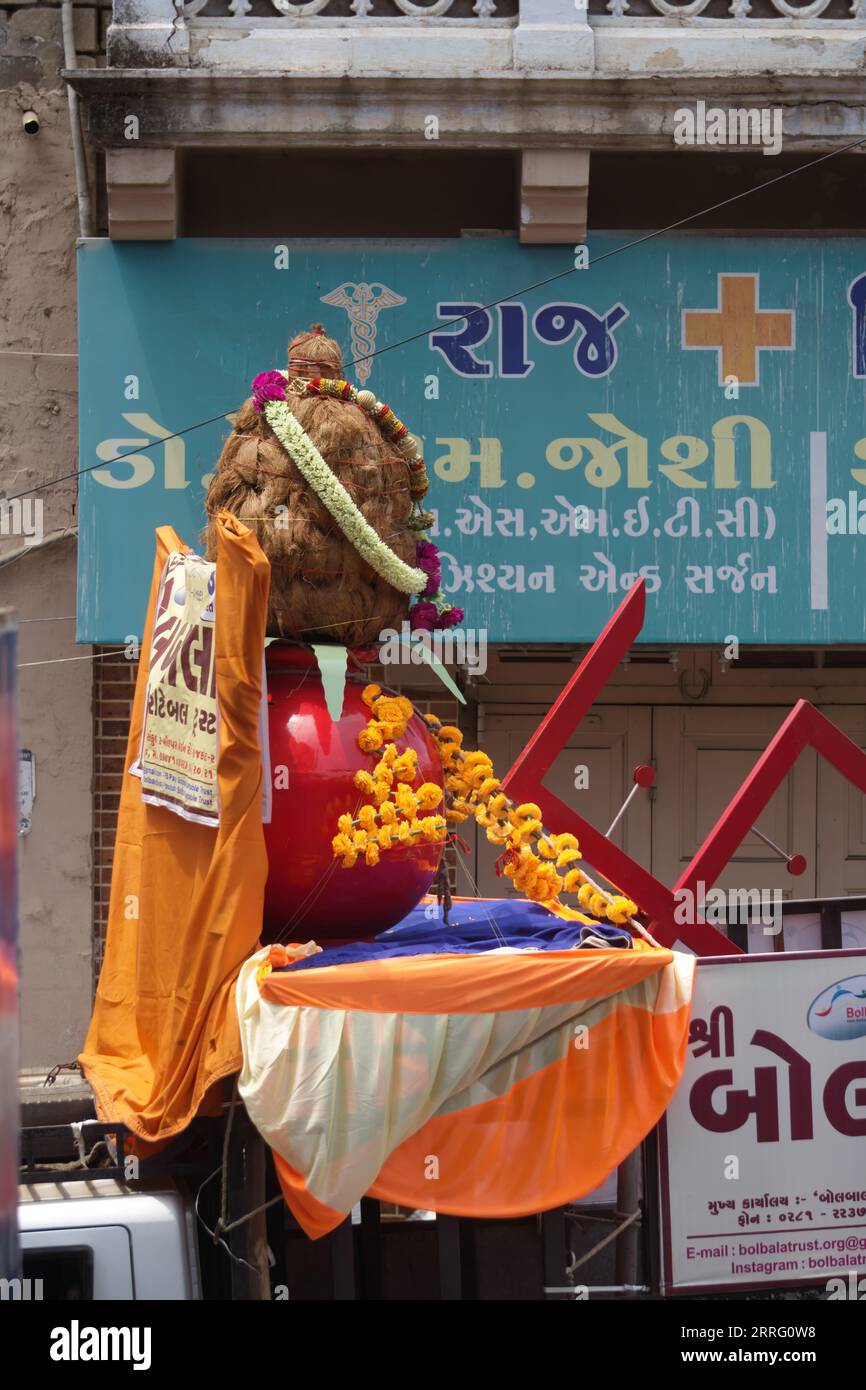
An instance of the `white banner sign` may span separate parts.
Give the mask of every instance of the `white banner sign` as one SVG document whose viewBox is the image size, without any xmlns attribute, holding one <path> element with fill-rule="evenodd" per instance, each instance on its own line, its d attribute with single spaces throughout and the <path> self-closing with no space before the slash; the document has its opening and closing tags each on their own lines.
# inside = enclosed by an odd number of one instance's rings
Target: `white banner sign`
<svg viewBox="0 0 866 1390">
<path fill-rule="evenodd" d="M 866 951 L 848 950 L 733 957 L 699 963 L 685 1075 L 659 1128 L 663 1292 L 826 1283 L 833 1278 L 847 1290 L 849 1270 L 866 1273 Z"/>
</svg>

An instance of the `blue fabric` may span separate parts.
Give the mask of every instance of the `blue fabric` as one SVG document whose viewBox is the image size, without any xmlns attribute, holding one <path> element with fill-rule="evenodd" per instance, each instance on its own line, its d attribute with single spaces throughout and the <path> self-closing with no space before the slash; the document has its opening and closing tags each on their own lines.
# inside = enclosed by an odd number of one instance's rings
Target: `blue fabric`
<svg viewBox="0 0 866 1390">
<path fill-rule="evenodd" d="M 333 947 L 282 968 L 296 970 L 422 954 L 484 952 L 503 947 L 542 950 L 561 950 L 603 946 L 631 949 L 633 940 L 627 929 L 594 921 L 566 921 L 555 916 L 539 904 L 516 899 L 457 902 L 453 904 L 448 925 L 443 922 L 441 909 L 433 905 L 419 905 L 401 922 L 371 941 Z"/>
</svg>

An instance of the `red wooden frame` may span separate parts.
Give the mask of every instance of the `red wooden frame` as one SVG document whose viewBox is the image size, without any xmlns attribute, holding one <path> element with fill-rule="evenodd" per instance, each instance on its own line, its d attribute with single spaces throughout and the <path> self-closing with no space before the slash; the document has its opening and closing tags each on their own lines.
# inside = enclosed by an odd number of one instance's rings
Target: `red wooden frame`
<svg viewBox="0 0 866 1390">
<path fill-rule="evenodd" d="M 714 826 L 672 891 L 542 784 L 553 763 L 633 643 L 643 625 L 645 610 L 645 584 L 641 580 L 627 595 L 503 780 L 503 786 L 513 800 L 537 802 L 546 825 L 576 834 L 588 864 L 635 901 L 651 921 L 651 931 L 666 946 L 678 939 L 699 955 L 741 954 L 738 947 L 709 923 L 682 925 L 675 922 L 676 890 L 688 889 L 696 895 L 698 883 L 711 888 L 805 747 L 809 746 L 866 794 L 866 753 L 807 700 L 798 701 Z"/>
</svg>

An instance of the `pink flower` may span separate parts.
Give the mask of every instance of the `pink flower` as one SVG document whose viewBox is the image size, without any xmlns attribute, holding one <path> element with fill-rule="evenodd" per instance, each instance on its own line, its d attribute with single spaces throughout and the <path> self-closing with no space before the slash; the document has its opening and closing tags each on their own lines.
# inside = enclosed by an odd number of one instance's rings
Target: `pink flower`
<svg viewBox="0 0 866 1390">
<path fill-rule="evenodd" d="M 251 386 L 256 409 L 262 411 L 267 402 L 285 400 L 286 379 L 281 372 L 274 370 L 258 374 L 254 379 Z"/>
<path fill-rule="evenodd" d="M 458 607 L 449 607 L 438 615 L 437 627 L 443 629 L 458 626 L 463 620 L 465 615 L 463 610 Z"/>
<path fill-rule="evenodd" d="M 432 597 L 438 593 L 441 582 L 441 569 L 439 553 L 437 547 L 430 541 L 419 541 L 416 546 L 416 563 L 428 576 L 428 582 L 422 593 L 422 597 Z"/>
<path fill-rule="evenodd" d="M 431 631 L 437 626 L 438 613 L 434 604 L 421 601 L 414 604 L 411 608 L 409 614 L 410 629 L 414 631 L 418 630 Z"/>
</svg>

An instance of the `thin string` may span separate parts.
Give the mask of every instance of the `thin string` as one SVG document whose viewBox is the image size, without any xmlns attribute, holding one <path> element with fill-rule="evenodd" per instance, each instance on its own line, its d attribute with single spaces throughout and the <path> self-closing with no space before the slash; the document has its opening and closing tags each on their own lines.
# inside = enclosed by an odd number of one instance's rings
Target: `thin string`
<svg viewBox="0 0 866 1390">
<path fill-rule="evenodd" d="M 626 1216 L 624 1220 L 611 1232 L 597 1243 L 579 1259 L 573 1258 L 566 1271 L 567 1276 L 572 1276 L 574 1272 L 613 1241 L 617 1239 L 628 1227 L 641 1218 L 641 1210 L 637 1209 L 636 1211 Z M 578 1216 L 577 1220 L 584 1219 Z"/>
<path fill-rule="evenodd" d="M 313 907 L 315 903 L 321 895 L 337 868 L 337 861 L 334 857 L 323 869 L 315 883 L 313 883 L 288 921 L 283 924 L 276 937 L 276 942 L 281 942 L 286 939 L 297 922 L 303 922 L 303 914 Z M 290 696 L 297 690 L 307 677 L 307 672 L 303 672 L 298 682 L 289 693 Z M 360 793 L 354 808 L 353 815 L 357 812 L 361 803 Z"/>
<path fill-rule="evenodd" d="M 288 360 L 289 372 L 294 369 L 295 364 L 300 364 L 301 368 L 310 367 L 319 372 L 319 375 L 324 376 L 330 374 L 332 378 L 345 369 L 337 361 L 325 359 L 316 360 L 295 355 L 291 355 Z"/>
<path fill-rule="evenodd" d="M 627 923 L 632 927 L 651 945 L 659 949 L 663 949 L 660 944 L 637 919 L 629 915 L 626 919 Z M 609 904 L 613 904 L 614 896 L 600 885 L 585 869 L 581 867 L 581 872 L 585 881 Z M 541 831 L 537 838 L 550 844 L 553 838 L 547 830 L 542 826 Z M 459 860 L 474 886 L 477 896 L 479 891 L 468 869 L 463 860 Z M 585 909 L 579 908 L 588 918 L 596 915 Z M 599 917 L 595 918 L 602 925 L 611 925 L 609 921 L 605 922 Z M 500 821 L 500 826 L 506 822 Z"/>
<path fill-rule="evenodd" d="M 296 926 L 302 926 L 304 917 L 314 906 L 328 885 L 338 867 L 336 857 L 325 866 L 318 878 L 310 887 L 291 917 L 280 929 L 276 937 L 276 942 L 281 943 L 288 940 L 289 935 Z"/>
<path fill-rule="evenodd" d="M 246 469 L 285 481 L 290 480 L 294 481 L 286 470 L 270 469 L 260 464 L 244 465 L 233 463 L 222 470 L 220 476 L 233 473 L 239 474 L 244 482 L 248 481 L 242 476 Z M 400 465 L 405 467 L 405 461 L 397 457 L 385 457 L 377 462 L 361 459 L 348 459 L 334 458 L 330 460 L 330 467 L 346 466 L 361 467 L 378 469 L 386 465 Z"/>
<path fill-rule="evenodd" d="M 315 902 L 336 868 L 336 859 L 332 859 L 322 872 L 316 882 L 309 889 L 291 917 L 279 930 L 275 940 L 278 944 L 286 939 L 297 921 L 300 913 L 305 913 Z M 297 682 L 288 693 L 288 699 L 296 692 L 307 678 L 308 673 L 303 670 Z M 344 624 L 333 624 L 336 626 Z"/>
<path fill-rule="evenodd" d="M 435 332 L 466 322 L 481 313 L 577 273 L 585 274 L 608 259 L 691 223 L 710 213 L 757 194 L 783 181 L 866 144 L 866 136 L 704 208 L 604 253 L 583 268 L 572 266 L 482 305 L 474 306 L 469 313 L 444 321 L 351 360 L 341 370 L 345 371 L 354 366 L 424 338 Z M 42 483 L 4 500 L 8 502 L 44 490 L 149 449 L 226 418 L 230 412 L 223 411 L 156 440 L 87 467 Z"/>
<path fill-rule="evenodd" d="M 208 1226 L 201 1214 L 199 1207 L 200 1197 L 205 1187 L 216 1177 L 221 1174 L 222 1168 L 218 1166 L 208 1177 L 204 1179 L 197 1191 L 194 1204 L 196 1218 L 215 1244 L 220 1245 L 234 1262 L 244 1266 L 252 1272 L 257 1278 L 261 1278 L 261 1271 L 231 1250 L 227 1243 L 218 1233 L 217 1229 L 213 1230 Z M 230 1227 L 223 1227 L 220 1229 L 230 1229 Z M 249 1213 L 250 1217 L 256 1213 Z M 237 1222 L 232 1225 L 242 1224 Z"/>
<path fill-rule="evenodd" d="M 494 934 L 499 940 L 502 946 L 507 947 L 507 941 L 491 914 L 483 903 L 478 885 L 467 863 L 461 856 L 456 856 L 458 865 L 462 867 L 473 889 L 475 898 L 479 901 L 482 910 Z"/>
<path fill-rule="evenodd" d="M 237 513 L 238 519 L 248 526 L 260 525 L 271 525 L 276 530 L 284 529 L 288 524 L 299 525 L 311 525 L 310 517 L 280 517 L 276 519 L 271 516 L 252 518 Z M 350 492 L 372 494 L 383 498 L 410 491 L 408 483 L 385 488 L 374 485 L 368 486 L 352 481 Z M 205 507 L 206 515 L 213 517 L 224 508 L 224 503 L 215 508 Z M 337 534 L 335 530 L 329 529 L 328 534 Z M 409 529 L 408 518 L 404 529 Z M 273 507 L 285 504 L 272 503 Z"/>
<path fill-rule="evenodd" d="M 300 579 L 308 576 L 327 577 L 345 577 L 345 569 L 323 569 L 311 567 L 304 567 L 294 571 Z M 296 564 L 291 560 L 270 561 L 273 567 L 284 568 Z M 362 620 L 354 619 L 348 621 L 363 621 L 364 625 L 372 620 L 366 618 Z"/>
<path fill-rule="evenodd" d="M 72 661 L 109 659 L 119 657 L 128 644 L 115 644 L 109 650 L 72 657 L 56 658 L 18 664 L 16 669 L 21 669 L 52 664 L 61 664 Z M 355 618 L 332 623 L 324 623 L 296 630 L 298 634 L 323 632 L 342 627 L 357 624 L 359 620 Z M 47 618 L 22 620 L 27 622 L 34 621 L 55 621 L 68 620 L 64 618 Z M 374 614 L 364 623 L 381 620 L 383 616 Z M 139 657 L 126 659 L 137 662 Z"/>
<path fill-rule="evenodd" d="M 56 352 L 33 350 L 22 350 L 0 349 L 0 356 L 24 356 L 31 357 L 68 358 L 73 358 L 77 359 L 79 355 L 77 352 Z"/>
<path fill-rule="evenodd" d="M 54 664 L 62 664 L 77 661 L 95 661 L 117 655 L 125 649 L 125 644 L 119 644 L 113 650 L 63 658 L 56 658 L 20 663 L 15 666 L 18 670 Z"/>
</svg>

